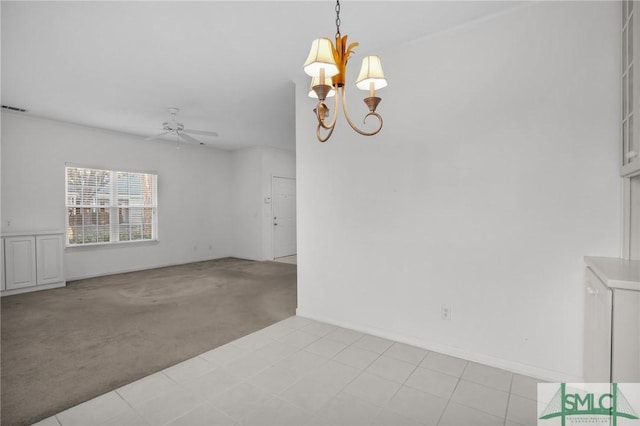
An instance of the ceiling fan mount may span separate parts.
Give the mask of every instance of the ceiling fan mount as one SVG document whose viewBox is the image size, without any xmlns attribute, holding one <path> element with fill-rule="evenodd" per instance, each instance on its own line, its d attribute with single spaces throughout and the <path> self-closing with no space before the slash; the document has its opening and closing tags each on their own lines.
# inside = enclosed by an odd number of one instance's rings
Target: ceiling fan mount
<svg viewBox="0 0 640 426">
<path fill-rule="evenodd" d="M 182 123 L 174 122 L 163 122 L 163 130 L 171 132 L 179 132 L 184 130 L 184 126 Z"/>
<path fill-rule="evenodd" d="M 185 129 L 184 124 L 177 121 L 177 116 L 179 109 L 175 107 L 171 107 L 167 109 L 171 116 L 171 120 L 162 122 L 162 133 L 145 138 L 145 140 L 152 140 L 164 138 L 170 136 L 175 136 L 178 143 L 180 139 L 186 142 L 192 143 L 200 145 L 205 145 L 205 143 L 191 136 L 190 134 L 217 137 L 218 133 L 217 132 L 189 129 Z"/>
</svg>

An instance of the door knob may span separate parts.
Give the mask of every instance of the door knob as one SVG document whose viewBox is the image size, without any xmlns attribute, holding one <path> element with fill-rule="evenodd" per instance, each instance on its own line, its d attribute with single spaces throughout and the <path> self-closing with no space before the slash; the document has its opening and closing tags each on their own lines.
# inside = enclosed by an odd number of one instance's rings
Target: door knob
<svg viewBox="0 0 640 426">
<path fill-rule="evenodd" d="M 279 223 L 274 223 L 274 226 L 277 226 L 278 224 Z"/>
</svg>

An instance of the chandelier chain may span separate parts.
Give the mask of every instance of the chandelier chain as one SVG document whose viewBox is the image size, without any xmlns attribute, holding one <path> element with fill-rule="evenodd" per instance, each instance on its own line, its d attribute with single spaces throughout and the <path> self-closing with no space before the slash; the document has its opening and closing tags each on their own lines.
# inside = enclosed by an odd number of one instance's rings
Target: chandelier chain
<svg viewBox="0 0 640 426">
<path fill-rule="evenodd" d="M 336 2 L 335 10 L 336 12 L 336 22 L 335 20 L 336 26 L 336 36 L 335 34 L 336 39 L 340 37 L 341 36 L 340 29 L 341 20 L 340 17 L 340 1 L 338 0 Z"/>
</svg>

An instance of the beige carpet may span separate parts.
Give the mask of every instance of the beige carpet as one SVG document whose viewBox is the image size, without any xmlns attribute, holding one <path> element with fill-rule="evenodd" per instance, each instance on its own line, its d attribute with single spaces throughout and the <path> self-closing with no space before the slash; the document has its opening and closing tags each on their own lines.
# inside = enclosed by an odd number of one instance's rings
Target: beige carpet
<svg viewBox="0 0 640 426">
<path fill-rule="evenodd" d="M 1 425 L 23 425 L 32 423 L 130 382 L 233 340 L 295 314 L 296 300 L 296 266 L 284 263 L 258 262 L 229 258 L 71 282 L 64 288 L 4 297 L 1 302 Z"/>
</svg>

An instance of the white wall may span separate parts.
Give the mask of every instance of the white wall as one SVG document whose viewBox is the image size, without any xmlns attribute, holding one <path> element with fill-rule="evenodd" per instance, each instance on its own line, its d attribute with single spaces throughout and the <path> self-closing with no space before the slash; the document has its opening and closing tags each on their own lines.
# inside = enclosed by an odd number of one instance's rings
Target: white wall
<svg viewBox="0 0 640 426">
<path fill-rule="evenodd" d="M 330 141 L 322 145 L 314 140 L 313 102 L 306 97 L 308 81 L 297 84 L 298 254 L 298 313 L 470 359 L 553 380 L 582 379 L 583 255 L 619 256 L 620 194 L 617 164 L 619 132 L 620 4 L 612 2 L 542 2 L 381 53 L 389 87 L 380 92 L 385 127 L 377 137 L 362 138 L 341 124 Z M 365 109 L 353 85 L 349 82 L 351 115 L 358 116 Z M 452 321 L 440 319 L 442 305 L 452 307 Z M 359 66 L 357 56 L 351 60 L 354 74 Z"/>
<path fill-rule="evenodd" d="M 232 152 L 233 186 L 234 190 L 232 195 L 234 220 L 235 224 L 232 242 L 232 256 L 254 260 L 262 260 L 262 248 L 259 240 L 262 234 L 262 209 L 261 205 L 262 189 L 261 182 L 262 160 L 262 152 L 258 149 L 245 149 Z"/>
<path fill-rule="evenodd" d="M 272 176 L 295 178 L 295 154 L 288 151 L 269 148 L 251 148 L 232 152 L 233 166 L 234 208 L 235 232 L 233 240 L 233 256 L 256 260 L 273 260 L 273 221 L 272 204 L 265 203 L 265 198 L 272 197 Z"/>
<path fill-rule="evenodd" d="M 2 112 L 2 233 L 34 230 L 65 229 L 64 178 L 65 162 L 111 169 L 138 170 L 154 170 L 158 172 L 158 218 L 159 242 L 66 249 L 66 275 L 68 280 L 79 278 L 222 257 L 230 255 L 233 223 L 231 205 L 231 153 L 214 149 L 204 149 L 183 144 L 181 149 L 177 150 L 174 143 L 144 140 L 138 137 Z"/>
</svg>

